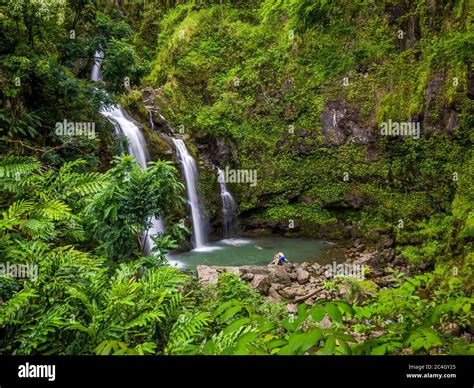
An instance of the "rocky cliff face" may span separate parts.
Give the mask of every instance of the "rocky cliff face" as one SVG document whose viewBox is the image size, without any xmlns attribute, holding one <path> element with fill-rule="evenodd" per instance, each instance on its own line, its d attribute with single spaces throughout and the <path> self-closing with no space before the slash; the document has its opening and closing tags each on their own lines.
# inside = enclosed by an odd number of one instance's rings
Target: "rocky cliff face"
<svg viewBox="0 0 474 388">
<path fill-rule="evenodd" d="M 246 232 L 341 238 L 350 237 L 346 228 L 358 229 L 369 238 L 375 229 L 394 234 L 401 219 L 406 228 L 415 228 L 418 220 L 448 211 L 456 189 L 451 175 L 462 170 L 464 154 L 468 148 L 471 124 L 473 85 L 468 51 L 473 48 L 468 29 L 468 7 L 464 2 L 384 1 L 355 8 L 339 6 L 333 10 L 331 22 L 323 19 L 307 25 L 283 5 L 280 17 L 264 18 L 244 8 L 228 6 L 224 22 L 215 7 L 199 9 L 183 15 L 182 25 L 173 24 L 175 30 L 165 23 L 157 60 L 151 81 L 162 92 L 153 94 L 153 102 L 173 126 L 181 125 L 194 142 L 203 161 L 203 184 L 211 213 L 218 214 L 219 199 L 215 178 L 205 167 L 211 163 L 237 170 L 257 170 L 258 183 L 254 188 L 245 183 L 229 183 L 238 200 L 242 224 Z M 401 126 L 420 125 L 420 136 L 383 135 L 380 126 L 387 121 Z M 207 36 L 213 36 L 212 48 L 206 42 Z M 183 31 L 185 38 L 180 40 L 178 31 Z"/>
</svg>

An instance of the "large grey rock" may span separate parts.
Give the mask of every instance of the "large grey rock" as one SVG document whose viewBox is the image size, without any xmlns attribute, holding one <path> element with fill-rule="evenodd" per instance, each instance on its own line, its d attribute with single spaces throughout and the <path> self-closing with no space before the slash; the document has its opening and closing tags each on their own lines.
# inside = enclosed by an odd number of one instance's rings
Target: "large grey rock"
<svg viewBox="0 0 474 388">
<path fill-rule="evenodd" d="M 250 273 L 255 275 L 256 274 L 268 275 L 270 272 L 270 271 L 267 267 L 261 266 L 242 266 L 238 268 L 242 274 L 245 274 Z"/>
<path fill-rule="evenodd" d="M 197 275 L 198 279 L 203 285 L 216 284 L 219 274 L 225 272 L 234 274 L 238 275 L 240 272 L 239 267 L 212 266 L 200 265 L 196 266 Z"/>
<path fill-rule="evenodd" d="M 321 269 L 321 265 L 317 263 L 313 263 L 312 266 L 311 265 L 313 271 L 319 271 Z"/>
<path fill-rule="evenodd" d="M 218 272 L 216 268 L 204 265 L 198 265 L 196 269 L 197 273 L 197 276 L 200 282 L 205 285 L 213 284 L 217 284 L 217 282 Z"/>
<path fill-rule="evenodd" d="M 271 286 L 271 283 L 268 276 L 266 275 L 257 274 L 253 276 L 253 278 L 251 284 L 254 288 L 261 292 L 262 294 L 267 295 L 269 294 L 269 290 Z"/>
<path fill-rule="evenodd" d="M 287 284 L 288 286 L 292 282 L 290 277 L 288 273 L 284 268 L 277 266 L 274 267 L 270 269 L 270 281 L 273 283 Z"/>
<path fill-rule="evenodd" d="M 269 297 L 270 297 L 275 301 L 279 300 L 281 299 L 281 295 L 278 292 L 278 290 L 281 285 L 278 285 L 278 287 L 274 287 L 277 285 L 273 284 L 272 284 L 270 288 L 268 293 Z"/>
<path fill-rule="evenodd" d="M 308 282 L 310 278 L 309 272 L 303 269 L 299 268 L 296 272 L 297 276 L 297 282 L 301 285 L 308 283 Z"/>
</svg>

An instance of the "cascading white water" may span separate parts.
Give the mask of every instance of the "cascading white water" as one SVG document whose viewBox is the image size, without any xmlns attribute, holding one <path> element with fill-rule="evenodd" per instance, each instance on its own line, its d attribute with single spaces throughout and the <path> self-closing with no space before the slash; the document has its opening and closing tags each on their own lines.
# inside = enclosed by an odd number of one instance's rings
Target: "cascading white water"
<svg viewBox="0 0 474 388">
<path fill-rule="evenodd" d="M 198 170 L 194 159 L 189 153 L 183 140 L 174 138 L 173 141 L 176 148 L 178 157 L 182 168 L 185 181 L 188 203 L 191 209 L 193 228 L 193 238 L 194 248 L 199 248 L 205 245 L 208 239 L 207 232 L 208 222 L 202 207 L 198 194 Z"/>
<path fill-rule="evenodd" d="M 101 67 L 103 60 L 104 56 L 104 52 L 102 51 L 96 51 L 94 55 L 94 63 L 92 68 L 91 71 L 90 79 L 97 82 L 102 80 Z"/>
<path fill-rule="evenodd" d="M 222 217 L 223 233 L 226 238 L 231 236 L 235 231 L 235 216 L 237 208 L 237 205 L 235 200 L 230 192 L 227 187 L 223 170 L 218 167 L 218 181 L 220 185 L 220 189 L 222 202 Z"/>
<path fill-rule="evenodd" d="M 154 131 L 155 127 L 154 125 L 153 114 L 151 110 L 149 110 L 149 121 L 151 130 Z"/>
<path fill-rule="evenodd" d="M 127 138 L 128 142 L 127 150 L 129 154 L 134 156 L 142 168 L 146 168 L 147 154 L 147 147 L 146 142 L 139 128 L 128 115 L 124 112 L 122 108 L 118 106 L 114 106 L 109 109 L 101 109 L 101 114 L 114 124 L 119 133 L 123 134 Z"/>
<path fill-rule="evenodd" d="M 127 152 L 134 157 L 143 169 L 147 169 L 147 145 L 142 133 L 137 125 L 126 113 L 120 106 L 116 105 L 110 108 L 103 108 L 99 112 L 110 121 L 115 127 L 118 133 L 124 135 L 128 141 Z M 145 234 L 145 252 L 150 253 L 153 246 L 152 236 L 163 233 L 164 229 L 164 224 L 162 220 L 153 216 L 150 220 L 151 226 Z M 103 60 L 105 54 L 101 51 L 97 51 L 94 55 L 95 60 L 91 72 L 91 81 L 102 81 L 101 67 Z"/>
</svg>

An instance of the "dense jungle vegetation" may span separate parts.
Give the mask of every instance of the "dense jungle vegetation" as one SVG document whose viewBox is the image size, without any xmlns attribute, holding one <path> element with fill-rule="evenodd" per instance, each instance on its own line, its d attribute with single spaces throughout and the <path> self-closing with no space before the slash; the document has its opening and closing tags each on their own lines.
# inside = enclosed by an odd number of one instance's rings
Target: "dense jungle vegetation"
<svg viewBox="0 0 474 388">
<path fill-rule="evenodd" d="M 474 104 L 474 38 L 472 4 L 465 0 L 233 0 L 146 0 L 7 0 L 0 2 L 0 209 L 0 262 L 37 267 L 37 276 L 23 278 L 0 272 L 0 354 L 28 355 L 123 354 L 210 355 L 233 354 L 364 354 L 473 354 L 474 192 L 473 120 Z M 411 270 L 407 273 L 392 269 L 389 286 L 373 288 L 371 282 L 350 279 L 347 297 L 300 304 L 290 313 L 283 302 L 272 302 L 234 274 L 221 274 L 216 285 L 204 287 L 193 274 L 168 265 L 165 252 L 189 241 L 190 224 L 178 221 L 186 216 L 186 194 L 177 163 L 159 132 L 166 132 L 165 122 L 156 119 L 152 130 L 149 119 L 150 92 L 153 108 L 184 135 L 193 155 L 199 160 L 202 195 L 213 226 L 218 229 L 220 202 L 217 180 L 209 162 L 258 171 L 257 186 L 229 184 L 238 199 L 240 228 L 250 236 L 259 233 L 344 241 L 359 239 L 376 250 L 382 236 L 391 236 L 394 252 Z M 125 150 L 126 138 L 114 135 L 114 126 L 99 113 L 102 105 L 118 102 L 141 124 L 152 160 L 144 171 Z M 420 138 L 379 136 L 381 122 L 421 122 Z M 95 123 L 95 137 L 58 135 L 55 125 L 64 121 Z M 152 253 L 145 253 L 143 234 L 150 226 L 151 215 L 167 219 L 166 233 L 156 238 Z M 99 49 L 105 51 L 101 82 L 90 82 L 91 59 Z M 324 285 L 338 288 L 338 279 Z"/>
</svg>

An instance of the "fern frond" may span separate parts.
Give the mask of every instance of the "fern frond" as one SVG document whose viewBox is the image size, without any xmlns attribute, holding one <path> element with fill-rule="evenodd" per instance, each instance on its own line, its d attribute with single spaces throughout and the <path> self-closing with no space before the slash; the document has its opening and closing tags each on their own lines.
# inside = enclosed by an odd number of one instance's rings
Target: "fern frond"
<svg viewBox="0 0 474 388">
<path fill-rule="evenodd" d="M 56 199 L 51 199 L 53 200 L 48 200 L 38 204 L 35 208 L 34 212 L 38 215 L 47 219 L 56 221 L 61 220 L 67 220 L 72 218 L 71 210 L 68 205 L 66 205 L 63 201 Z"/>
<path fill-rule="evenodd" d="M 40 163 L 35 159 L 31 157 L 25 157 L 10 155 L 6 156 L 0 157 L 0 178 L 11 177 L 18 179 L 25 175 L 29 175 L 40 167 Z"/>
<path fill-rule="evenodd" d="M 187 312 L 180 315 L 171 330 L 165 352 L 166 354 L 178 353 L 186 348 L 201 332 L 203 328 L 207 326 L 211 319 L 210 314 L 206 312 Z"/>
<path fill-rule="evenodd" d="M 0 222 L 0 230 L 6 230 L 11 229 L 15 226 L 22 224 L 25 221 L 21 218 L 28 212 L 34 208 L 34 202 L 29 200 L 21 200 L 15 202 L 9 207 L 7 211 L 3 212 L 2 213 L 3 218 Z"/>
<path fill-rule="evenodd" d="M 31 302 L 31 299 L 38 296 L 34 290 L 30 289 L 23 289 L 17 293 L 4 304 L 0 310 L 0 327 L 4 327 L 7 325 L 22 323 L 21 320 L 21 314 L 26 311 Z"/>
<path fill-rule="evenodd" d="M 39 348 L 44 344 L 48 344 L 50 335 L 63 328 L 65 321 L 65 316 L 68 306 L 62 305 L 60 306 L 54 307 L 44 313 L 34 326 L 33 326 L 28 330 L 27 335 L 22 335 L 20 347 L 12 354 L 19 355 L 26 355 L 31 354 L 32 351 Z"/>
<path fill-rule="evenodd" d="M 161 311 L 152 310 L 154 311 L 148 311 L 141 314 L 137 317 L 129 322 L 126 326 L 127 329 L 130 329 L 138 327 L 144 327 L 153 324 L 159 323 L 167 316 Z"/>
</svg>

